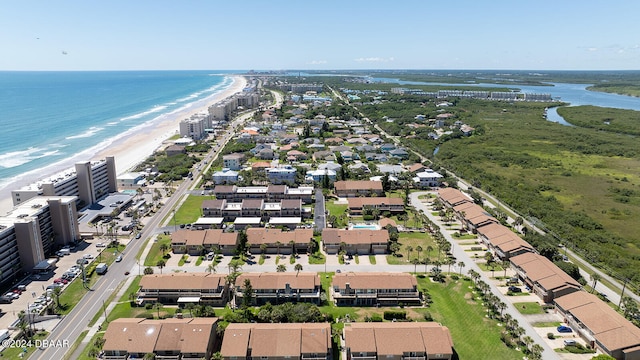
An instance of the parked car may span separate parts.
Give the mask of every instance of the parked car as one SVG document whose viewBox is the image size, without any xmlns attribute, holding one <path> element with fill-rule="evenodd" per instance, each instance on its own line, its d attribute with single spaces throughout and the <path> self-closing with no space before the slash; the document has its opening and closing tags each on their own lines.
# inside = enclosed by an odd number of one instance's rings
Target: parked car
<svg viewBox="0 0 640 360">
<path fill-rule="evenodd" d="M 115 262 L 118 262 L 122 261 L 122 257 L 123 256 L 119 255 L 115 258 Z"/>
<path fill-rule="evenodd" d="M 135 237 L 135 239 L 140 239 L 141 237 L 141 233 L 137 233 Z"/>
<path fill-rule="evenodd" d="M 567 346 L 574 346 L 576 345 L 576 341 L 571 339 L 566 339 L 568 340 L 564 340 L 564 345 Z"/>
<path fill-rule="evenodd" d="M 93 255 L 89 254 L 86 254 L 82 257 L 85 259 L 93 259 Z"/>
<path fill-rule="evenodd" d="M 574 331 L 569 327 L 564 325 L 563 325 L 561 325 L 557 327 L 557 331 L 561 333 L 570 333 Z"/>
<path fill-rule="evenodd" d="M 12 303 L 13 299 L 13 298 L 5 296 L 1 296 L 0 299 L 0 304 L 8 304 Z"/>
<path fill-rule="evenodd" d="M 106 247 L 106 244 L 104 243 L 99 243 L 95 245 L 97 246 L 95 247 L 101 248 Z"/>
<path fill-rule="evenodd" d="M 522 292 L 522 289 L 518 287 L 514 286 L 509 286 L 508 290 L 511 292 L 517 293 Z"/>
</svg>

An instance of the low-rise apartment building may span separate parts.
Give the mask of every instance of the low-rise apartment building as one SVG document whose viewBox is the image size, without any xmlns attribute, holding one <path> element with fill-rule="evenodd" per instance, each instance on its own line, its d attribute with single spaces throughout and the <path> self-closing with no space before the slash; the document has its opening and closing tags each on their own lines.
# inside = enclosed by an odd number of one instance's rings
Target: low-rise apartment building
<svg viewBox="0 0 640 360">
<path fill-rule="evenodd" d="M 383 196 L 384 192 L 380 181 L 351 180 L 347 181 L 336 181 L 334 184 L 335 191 L 337 196 L 342 197 L 357 197 L 361 196 L 368 197 L 374 196 L 376 197 Z"/>
<path fill-rule="evenodd" d="M 348 199 L 348 210 L 351 215 L 362 215 L 365 208 L 376 209 L 380 213 L 385 212 L 389 212 L 393 214 L 404 213 L 405 211 L 403 198 L 375 197 L 353 197 Z"/>
<path fill-rule="evenodd" d="M 309 204 L 313 202 L 313 187 L 304 187 L 292 188 L 285 185 L 254 186 L 246 187 L 241 187 L 226 185 L 218 185 L 213 190 L 215 197 L 219 200 L 224 199 L 231 202 L 240 202 L 245 199 L 262 199 L 273 202 L 283 200 L 300 199 L 305 204 Z"/>
<path fill-rule="evenodd" d="M 283 231 L 279 229 L 271 228 L 266 228 L 252 227 L 246 229 L 247 243 L 250 253 L 255 254 L 262 254 L 264 249 L 264 253 L 269 254 L 292 254 L 292 252 L 300 253 L 304 253 L 308 252 L 309 241 L 313 241 L 313 229 L 296 229 L 292 231 Z"/>
<path fill-rule="evenodd" d="M 581 286 L 579 283 L 545 257 L 538 254 L 528 252 L 511 258 L 510 261 L 517 274 L 532 290 L 536 294 L 546 303 L 550 303 L 557 298 L 580 290 Z"/>
<path fill-rule="evenodd" d="M 385 360 L 389 359 L 402 360 L 452 359 L 454 351 L 452 339 L 448 328 L 434 322 L 400 322 L 378 323 L 366 322 L 368 323 L 346 323 L 343 331 L 344 337 L 344 346 L 346 351 L 347 359 L 354 360 Z"/>
<path fill-rule="evenodd" d="M 625 360 L 640 359 L 640 329 L 633 324 L 597 297 L 584 291 L 578 291 L 555 299 L 556 311 L 562 315 L 567 323 L 592 347 L 596 348 L 618 360 Z"/>
<path fill-rule="evenodd" d="M 242 303 L 242 299 L 245 289 L 245 281 L 249 281 L 253 290 L 252 301 L 252 305 L 260 306 L 267 303 L 278 304 L 285 302 L 308 302 L 316 304 L 320 303 L 321 286 L 319 274 L 315 273 L 277 273 L 244 273 L 236 279 L 235 300 L 237 305 Z"/>
<path fill-rule="evenodd" d="M 362 272 L 358 273 L 351 272 L 335 274 L 333 278 L 332 285 L 331 297 L 336 305 L 341 306 L 395 306 L 401 303 L 407 305 L 420 305 L 422 301 L 420 292 L 417 287 L 417 280 L 413 275 L 406 273 L 376 273 L 370 272 L 366 273 Z"/>
<path fill-rule="evenodd" d="M 180 229 L 171 234 L 171 247 L 174 254 L 186 254 L 198 256 L 211 251 L 218 251 L 225 255 L 234 255 L 238 241 L 238 234 L 231 232 L 225 232 L 221 229 L 194 230 Z"/>
<path fill-rule="evenodd" d="M 535 249 L 527 242 L 508 228 L 498 223 L 492 223 L 476 229 L 479 236 L 479 239 L 501 259 L 505 260 L 518 255 L 529 252 L 535 252 Z"/>
<path fill-rule="evenodd" d="M 157 274 L 145 275 L 141 278 L 136 297 L 136 303 L 140 305 L 159 303 L 166 305 L 183 305 L 190 304 L 216 306 L 225 306 L 229 298 L 229 288 L 227 283 L 225 274 L 203 273 L 172 273 L 168 274 Z"/>
<path fill-rule="evenodd" d="M 119 318 L 110 322 L 104 334 L 104 343 L 102 347 L 103 354 L 100 359 L 111 360 L 122 360 L 147 358 L 149 354 L 155 354 L 155 359 L 174 360 L 192 360 L 209 359 L 213 353 L 216 342 L 216 331 L 218 318 L 167 319 L 161 320 L 154 320 L 138 318 Z"/>
<path fill-rule="evenodd" d="M 389 240 L 389 234 L 387 230 L 379 230 L 357 229 L 348 230 L 333 228 L 325 228 L 322 233 L 322 244 L 324 249 L 327 254 L 337 254 L 343 246 L 345 251 L 348 255 L 383 254 L 387 252 Z"/>
<path fill-rule="evenodd" d="M 239 202 L 232 202 L 224 200 L 205 200 L 202 204 L 202 212 L 205 217 L 222 217 L 226 221 L 230 222 L 239 217 L 258 217 L 262 221 L 266 221 L 273 217 L 287 217 L 306 218 L 311 216 L 311 211 L 304 208 L 300 199 L 289 199 L 272 202 L 268 202 L 262 199 L 245 199 Z"/>
<path fill-rule="evenodd" d="M 253 360 L 257 359 L 264 360 L 329 360 L 333 358 L 331 338 L 331 328 L 329 323 L 232 323 L 227 326 L 222 344 L 221 351 L 224 360 Z"/>
</svg>

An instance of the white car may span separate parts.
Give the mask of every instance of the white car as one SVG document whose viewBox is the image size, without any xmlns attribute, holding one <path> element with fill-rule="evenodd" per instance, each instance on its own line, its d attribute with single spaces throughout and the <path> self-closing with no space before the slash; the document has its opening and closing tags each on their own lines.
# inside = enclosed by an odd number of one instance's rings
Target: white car
<svg viewBox="0 0 640 360">
<path fill-rule="evenodd" d="M 93 255 L 89 254 L 86 254 L 82 257 L 85 259 L 93 259 Z"/>
<path fill-rule="evenodd" d="M 101 248 L 106 247 L 106 244 L 104 243 L 99 243 L 95 245 L 97 246 L 95 247 Z"/>
</svg>

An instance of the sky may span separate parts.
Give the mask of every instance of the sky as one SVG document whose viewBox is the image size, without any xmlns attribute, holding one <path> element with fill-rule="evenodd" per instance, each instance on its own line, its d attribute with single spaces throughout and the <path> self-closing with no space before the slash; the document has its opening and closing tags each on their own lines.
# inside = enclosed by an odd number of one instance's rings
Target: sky
<svg viewBox="0 0 640 360">
<path fill-rule="evenodd" d="M 377 69 L 597 70 L 640 70 L 640 0 L 538 0 L 534 1 L 504 0 L 454 0 L 444 1 L 422 0 L 326 0 L 322 1 L 266 0 L 225 1 L 209 0 L 120 0 L 98 1 L 74 0 L 22 0 L 0 2 L 0 70 L 274 70 L 297 69 L 324 70 Z"/>
</svg>

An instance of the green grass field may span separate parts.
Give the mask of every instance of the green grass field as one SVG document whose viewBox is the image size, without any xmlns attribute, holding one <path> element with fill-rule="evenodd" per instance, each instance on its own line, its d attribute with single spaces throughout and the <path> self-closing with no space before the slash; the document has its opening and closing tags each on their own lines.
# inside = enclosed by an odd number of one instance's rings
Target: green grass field
<svg viewBox="0 0 640 360">
<path fill-rule="evenodd" d="M 425 256 L 429 257 L 433 261 L 438 260 L 438 252 L 436 244 L 432 237 L 427 233 L 412 232 L 412 233 L 399 233 L 398 243 L 400 244 L 400 251 L 396 254 L 399 256 L 391 255 L 387 255 L 387 262 L 392 265 L 403 264 L 410 264 L 412 259 L 415 259 L 424 260 Z M 416 249 L 420 245 L 423 250 L 419 255 Z M 426 251 L 428 246 L 432 246 L 433 250 L 428 253 Z M 410 245 L 413 249 L 410 254 L 407 250 Z"/>
<path fill-rule="evenodd" d="M 518 303 L 513 303 L 514 307 L 522 314 L 526 315 L 535 314 L 544 314 L 545 312 L 541 305 L 539 303 L 535 302 L 516 302 Z"/>
</svg>

